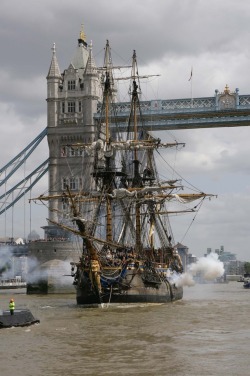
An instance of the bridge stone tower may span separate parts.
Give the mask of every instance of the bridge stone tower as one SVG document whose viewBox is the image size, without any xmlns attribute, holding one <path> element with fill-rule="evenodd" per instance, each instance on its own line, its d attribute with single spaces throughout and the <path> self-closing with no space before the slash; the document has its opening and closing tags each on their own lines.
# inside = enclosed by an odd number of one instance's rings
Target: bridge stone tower
<svg viewBox="0 0 250 376">
<path fill-rule="evenodd" d="M 49 150 L 49 195 L 57 195 L 65 191 L 67 185 L 73 193 L 80 189 L 89 190 L 93 187 L 94 181 L 83 179 L 86 172 L 90 167 L 90 157 L 76 144 L 83 144 L 93 142 L 97 136 L 97 128 L 94 121 L 94 115 L 97 111 L 97 106 L 102 100 L 101 78 L 95 64 L 92 53 L 92 44 L 88 45 L 82 28 L 78 41 L 76 51 L 67 69 L 61 74 L 57 58 L 55 44 L 52 49 L 52 57 L 47 78 L 47 135 Z M 71 236 L 49 222 L 44 228 L 46 241 L 42 240 L 29 243 L 29 257 L 31 261 L 29 268 L 29 275 L 27 283 L 27 293 L 69 293 L 75 291 L 72 278 L 68 276 L 70 272 L 70 262 L 78 262 L 81 251 L 78 242 L 74 242 Z M 67 215 L 69 208 L 67 202 L 55 200 L 49 200 L 49 220 L 67 223 L 68 219 Z M 33 260 L 36 260 L 35 267 Z"/>
<path fill-rule="evenodd" d="M 81 148 L 72 145 L 79 143 L 91 143 L 95 138 L 96 134 L 93 116 L 97 111 L 97 105 L 101 98 L 102 93 L 101 90 L 100 78 L 92 54 L 92 43 L 88 46 L 86 42 L 86 38 L 82 28 L 78 42 L 76 52 L 68 68 L 61 74 L 56 55 L 55 43 L 52 49 L 52 58 L 47 78 L 47 133 L 49 149 L 49 195 L 59 194 L 66 190 L 67 184 L 72 192 L 80 189 L 89 190 L 93 182 L 84 180 L 84 174 L 89 167 L 89 158 Z M 49 203 L 49 219 L 57 221 L 59 212 L 66 211 L 66 204 L 57 200 L 51 200 Z M 54 226 L 49 225 L 44 227 L 46 237 L 55 237 L 59 236 L 58 229 Z"/>
</svg>

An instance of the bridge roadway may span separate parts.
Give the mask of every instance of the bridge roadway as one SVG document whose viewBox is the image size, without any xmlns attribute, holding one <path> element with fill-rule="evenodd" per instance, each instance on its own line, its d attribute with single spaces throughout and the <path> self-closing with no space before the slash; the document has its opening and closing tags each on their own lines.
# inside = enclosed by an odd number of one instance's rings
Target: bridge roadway
<svg viewBox="0 0 250 376">
<path fill-rule="evenodd" d="M 141 111 L 143 115 L 143 127 L 148 130 L 156 130 L 190 129 L 245 126 L 250 126 L 250 95 L 239 95 L 238 88 L 232 94 L 226 85 L 224 92 L 220 93 L 216 89 L 214 97 L 208 97 L 196 98 L 144 101 L 140 102 Z M 116 127 L 121 131 L 126 131 L 130 108 L 130 103 L 126 102 L 116 103 L 116 124 L 111 123 L 112 128 Z M 96 120 L 100 119 L 100 107 L 98 107 L 98 111 L 95 117 Z"/>
</svg>

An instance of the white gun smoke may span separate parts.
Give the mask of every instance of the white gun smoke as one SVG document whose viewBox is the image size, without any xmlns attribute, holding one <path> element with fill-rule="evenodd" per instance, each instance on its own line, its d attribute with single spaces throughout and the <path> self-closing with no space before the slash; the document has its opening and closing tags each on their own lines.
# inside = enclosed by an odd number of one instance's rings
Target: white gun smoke
<svg viewBox="0 0 250 376">
<path fill-rule="evenodd" d="M 174 277 L 174 281 L 177 286 L 192 286 L 196 284 L 194 277 L 199 276 L 202 280 L 207 281 L 213 281 L 217 278 L 219 278 L 223 276 L 225 272 L 223 262 L 220 261 L 216 253 L 210 253 L 207 257 L 203 257 L 199 259 L 196 263 L 189 265 L 187 272 L 180 275 L 176 274 Z"/>
<path fill-rule="evenodd" d="M 63 261 L 58 259 L 56 260 L 51 260 L 46 262 L 42 264 L 35 258 L 29 258 L 28 261 L 29 268 L 29 272 L 27 278 L 27 283 L 39 283 L 42 281 L 47 282 L 49 280 L 58 285 L 72 285 L 73 281 L 71 274 L 71 267 L 70 263 L 72 260 Z"/>
<path fill-rule="evenodd" d="M 13 278 L 14 277 L 13 258 L 12 248 L 8 246 L 1 246 L 0 251 L 0 277 L 3 279 Z"/>
</svg>

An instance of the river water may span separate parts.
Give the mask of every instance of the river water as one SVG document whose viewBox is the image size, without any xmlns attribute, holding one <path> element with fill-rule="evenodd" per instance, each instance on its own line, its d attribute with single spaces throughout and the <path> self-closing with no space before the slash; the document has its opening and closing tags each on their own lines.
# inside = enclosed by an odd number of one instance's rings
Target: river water
<svg viewBox="0 0 250 376">
<path fill-rule="evenodd" d="M 26 295 L 24 290 L 0 291 L 0 309 L 7 309 L 10 297 L 14 297 L 17 308 L 28 308 L 41 323 L 29 327 L 4 329 L 0 330 L 0 376 L 78 376 L 82 375 L 97 376 L 113 375 L 204 376 L 250 376 L 250 291 L 243 288 L 242 283 L 230 282 L 226 284 L 201 284 L 188 288 L 184 288 L 184 297 L 182 301 L 161 305 L 142 305 L 84 309 L 76 305 L 74 295 Z"/>
</svg>

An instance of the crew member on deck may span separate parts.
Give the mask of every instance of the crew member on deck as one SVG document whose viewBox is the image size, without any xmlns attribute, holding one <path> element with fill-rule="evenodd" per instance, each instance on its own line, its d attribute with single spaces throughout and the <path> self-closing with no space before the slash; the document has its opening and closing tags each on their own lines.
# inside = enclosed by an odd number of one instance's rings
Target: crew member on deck
<svg viewBox="0 0 250 376">
<path fill-rule="evenodd" d="M 9 306 L 10 314 L 13 315 L 14 313 L 15 308 L 15 304 L 14 299 L 10 299 Z"/>
</svg>

